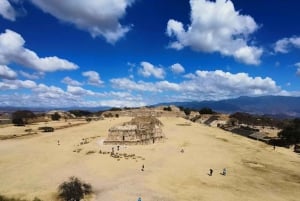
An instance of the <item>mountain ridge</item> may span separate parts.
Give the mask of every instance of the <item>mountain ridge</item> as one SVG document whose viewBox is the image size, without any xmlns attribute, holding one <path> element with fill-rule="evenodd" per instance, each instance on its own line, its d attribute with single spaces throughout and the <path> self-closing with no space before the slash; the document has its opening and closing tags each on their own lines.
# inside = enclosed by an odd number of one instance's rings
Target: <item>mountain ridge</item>
<svg viewBox="0 0 300 201">
<path fill-rule="evenodd" d="M 198 110 L 205 107 L 211 108 L 215 111 L 223 113 L 245 112 L 248 113 L 262 115 L 280 116 L 295 117 L 300 117 L 300 97 L 290 96 L 260 96 L 256 97 L 242 96 L 241 97 L 214 101 L 197 101 L 175 102 L 159 103 L 151 106 L 173 105 Z M 107 110 L 114 107 L 107 106 L 93 107 L 28 107 L 22 107 L 4 106 L 0 106 L 0 111 L 5 112 L 12 112 L 18 110 L 29 110 L 39 112 L 43 112 L 51 110 L 87 110 L 93 112 Z"/>
<path fill-rule="evenodd" d="M 160 105 L 171 104 L 176 106 L 180 106 L 184 107 L 198 110 L 204 107 L 208 107 L 218 112 L 227 113 L 241 112 L 245 112 L 253 114 L 258 114 L 262 115 L 266 114 L 271 115 L 279 115 L 295 117 L 300 117 L 300 97 L 288 96 L 262 96 L 256 97 L 242 96 L 237 98 L 229 99 L 214 101 L 202 101 L 180 102 L 174 102 L 157 104 Z"/>
</svg>

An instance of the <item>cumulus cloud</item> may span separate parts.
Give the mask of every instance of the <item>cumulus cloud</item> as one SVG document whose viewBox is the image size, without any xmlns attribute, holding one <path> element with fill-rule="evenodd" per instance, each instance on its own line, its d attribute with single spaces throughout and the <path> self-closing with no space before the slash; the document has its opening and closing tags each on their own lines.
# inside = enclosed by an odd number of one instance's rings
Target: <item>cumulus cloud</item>
<svg viewBox="0 0 300 201">
<path fill-rule="evenodd" d="M 238 61 L 250 65 L 260 65 L 260 58 L 263 52 L 262 48 L 248 45 L 249 35 L 255 32 L 258 28 L 258 26 L 252 17 L 247 15 L 243 15 L 236 11 L 233 4 L 230 0 L 215 0 L 217 2 L 205 0 L 190 0 L 191 10 L 191 23 L 185 31 L 184 26 L 182 23 L 172 19 L 168 21 L 166 33 L 170 37 L 176 38 L 175 40 L 169 44 L 169 47 L 179 50 L 185 47 L 191 47 L 193 50 L 210 53 L 215 52 L 219 52 L 223 55 L 228 56 L 233 56 Z"/>
<path fill-rule="evenodd" d="M 49 57 L 40 58 L 36 53 L 24 47 L 25 41 L 20 34 L 13 31 L 7 29 L 4 33 L 0 34 L 0 64 L 16 63 L 35 70 L 43 72 L 51 72 L 61 70 L 74 70 L 78 68 L 77 65 L 64 59 L 61 59 L 55 56 Z"/>
<path fill-rule="evenodd" d="M 104 106 L 119 107 L 139 107 L 147 105 L 145 102 L 137 100 L 116 100 L 112 99 L 114 100 L 104 100 L 100 101 L 100 105 Z"/>
<path fill-rule="evenodd" d="M 97 93 L 92 92 L 94 91 L 83 89 L 82 87 L 76 86 L 67 86 L 67 92 L 71 93 L 73 95 L 80 96 L 84 95 L 88 95 L 92 96 L 96 94 Z"/>
<path fill-rule="evenodd" d="M 37 85 L 34 81 L 28 80 L 7 80 L 5 79 L 0 82 L 0 89 L 3 90 L 15 90 L 24 88 L 27 89 L 34 89 Z"/>
<path fill-rule="evenodd" d="M 72 79 L 73 78 L 71 78 L 67 76 L 68 77 L 63 78 L 63 80 L 61 82 L 68 85 L 75 86 L 81 86 L 82 84 L 82 83 Z"/>
<path fill-rule="evenodd" d="M 0 78 L 7 79 L 16 79 L 17 77 L 17 73 L 7 66 L 5 65 L 0 65 Z"/>
<path fill-rule="evenodd" d="M 58 87 L 54 86 L 48 86 L 44 84 L 38 84 L 37 86 L 32 89 L 32 91 L 36 93 L 33 97 L 37 97 L 43 100 L 46 100 L 51 99 L 51 101 L 55 100 L 55 101 L 63 99 L 68 100 L 70 95 L 67 93 L 62 89 Z"/>
<path fill-rule="evenodd" d="M 79 29 L 87 31 L 94 37 L 101 36 L 105 38 L 107 42 L 114 43 L 124 36 L 130 29 L 130 27 L 121 25 L 119 21 L 126 13 L 126 9 L 135 1 L 133 0 L 91 0 L 87 1 L 77 0 L 50 0 L 31 0 L 32 3 L 41 9 L 45 12 L 50 14 L 60 20 L 75 25 Z"/>
<path fill-rule="evenodd" d="M 174 97 L 173 101 L 178 99 L 180 96 L 185 97 L 185 100 L 204 100 L 208 99 L 213 100 L 217 100 L 241 96 L 244 95 L 252 96 L 265 95 L 271 95 L 282 94 L 282 90 L 279 85 L 278 87 L 275 81 L 268 77 L 264 78 L 260 77 L 252 77 L 245 73 L 240 73 L 234 74 L 220 70 L 212 71 L 203 71 L 199 70 L 192 74 L 189 74 L 184 81 L 177 83 L 170 82 L 165 80 L 157 82 L 148 82 L 138 81 L 138 82 L 125 78 L 111 79 L 110 81 L 113 87 L 119 89 L 155 93 L 166 94 L 175 92 L 178 98 Z"/>
<path fill-rule="evenodd" d="M 293 37 L 288 38 L 284 38 L 279 40 L 275 43 L 274 50 L 277 53 L 288 53 L 292 47 L 299 48 L 300 48 L 300 37 L 293 36 Z"/>
<path fill-rule="evenodd" d="M 2 82 L 0 82 L 0 90 L 15 90 L 24 88 L 31 90 L 31 93 L 21 94 L 23 93 L 18 92 L 7 94 L 0 94 L 0 102 L 2 106 L 24 106 L 29 107 L 27 106 L 38 107 L 53 107 L 64 106 L 77 105 L 79 98 L 74 96 L 71 94 L 66 92 L 58 87 L 52 86 L 48 86 L 44 84 L 36 84 L 35 82 L 28 80 L 5 80 Z M 58 103 L 58 99 L 59 101 L 59 106 Z"/>
<path fill-rule="evenodd" d="M 165 77 L 165 72 L 163 68 L 156 67 L 152 64 L 148 62 L 144 62 L 146 61 L 142 62 L 141 63 L 141 69 L 140 67 L 139 72 L 142 76 L 147 77 L 154 76 L 155 78 L 162 79 Z"/>
<path fill-rule="evenodd" d="M 300 62 L 296 63 L 294 65 L 299 68 L 300 68 Z"/>
<path fill-rule="evenodd" d="M 98 86 L 102 86 L 104 82 L 101 79 L 98 73 L 94 71 L 87 71 L 82 73 L 83 76 L 88 78 L 88 83 L 89 85 Z"/>
<path fill-rule="evenodd" d="M 22 103 L 28 106 L 35 105 L 33 106 L 50 107 L 58 107 L 56 106 L 65 107 L 74 106 L 78 105 L 81 100 L 82 100 L 81 97 L 75 96 L 70 93 L 69 93 L 58 87 L 54 86 L 48 86 L 44 84 L 38 84 L 37 86 L 32 89 L 31 97 L 28 98 Z M 57 101 L 57 100 L 59 100 L 59 106 Z M 19 95 L 21 97 L 25 95 Z M 17 102 L 16 105 L 20 105 Z"/>
<path fill-rule="evenodd" d="M 0 90 L 4 92 L 8 90 L 27 89 L 31 92 L 29 93 L 20 93 L 20 91 L 15 91 L 17 92 L 7 94 L 3 93 L 0 94 L 0 106 L 15 106 L 50 107 L 69 107 L 73 106 L 80 107 L 97 107 L 102 106 L 121 107 L 130 106 L 128 107 L 141 106 L 146 105 L 144 101 L 142 96 L 138 94 L 134 94 L 134 95 L 129 92 L 119 91 L 113 91 L 105 92 L 101 93 L 85 89 L 81 87 L 77 86 L 67 86 L 66 90 L 56 86 L 48 86 L 44 84 L 36 84 L 35 82 L 28 80 L 7 80 L 3 79 L 5 80 L 0 81 Z M 59 106 L 57 101 L 57 100 L 59 100 Z"/>
<path fill-rule="evenodd" d="M 182 65 L 178 63 L 174 64 L 170 67 L 170 68 L 173 73 L 178 74 L 186 72 L 185 71 L 184 67 Z"/>
<path fill-rule="evenodd" d="M 41 78 L 44 77 L 45 73 L 44 72 L 40 72 L 28 73 L 21 70 L 21 71 L 18 72 L 24 77 L 28 79 L 32 79 L 36 80 Z"/>
<path fill-rule="evenodd" d="M 127 78 L 114 78 L 116 79 L 111 79 L 110 81 L 113 87 L 119 89 L 134 91 L 145 91 L 158 92 L 158 90 L 153 83 L 141 81 L 136 82 Z"/>
<path fill-rule="evenodd" d="M 16 17 L 16 12 L 8 0 L 0 0 L 0 15 L 4 18 L 11 21 L 15 21 Z"/>
<path fill-rule="evenodd" d="M 281 90 L 279 86 L 277 86 L 275 81 L 268 77 L 264 78 L 260 77 L 252 77 L 245 73 L 240 73 L 234 74 L 226 72 L 220 70 L 212 71 L 201 71 L 199 70 L 195 72 L 196 77 L 186 82 L 189 86 L 195 92 L 200 92 L 210 94 L 221 94 L 218 98 L 223 96 L 225 98 L 230 97 L 234 97 L 244 95 L 267 95 L 279 93 Z"/>
<path fill-rule="evenodd" d="M 295 64 L 294 64 L 297 68 L 296 75 L 300 76 L 300 62 L 299 62 Z"/>
</svg>

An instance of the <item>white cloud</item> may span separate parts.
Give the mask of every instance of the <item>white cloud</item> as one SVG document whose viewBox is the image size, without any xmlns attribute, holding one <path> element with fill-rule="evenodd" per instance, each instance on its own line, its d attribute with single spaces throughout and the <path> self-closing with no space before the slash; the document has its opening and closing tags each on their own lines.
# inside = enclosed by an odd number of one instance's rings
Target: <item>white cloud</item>
<svg viewBox="0 0 300 201">
<path fill-rule="evenodd" d="M 97 107 L 102 106 L 120 107 L 130 106 L 128 107 L 141 106 L 146 105 L 144 101 L 142 96 L 138 94 L 134 95 L 128 92 L 120 91 L 112 91 L 100 93 L 85 89 L 81 87 L 75 86 L 67 86 L 67 90 L 65 91 L 61 88 L 54 86 L 48 86 L 44 84 L 36 84 L 35 82 L 28 80 L 23 81 L 21 80 L 4 80 L 0 82 L 0 90 L 4 91 L 7 90 L 15 90 L 24 88 L 31 90 L 31 93 L 22 94 L 18 91 L 16 92 L 7 94 L 3 93 L 0 94 L 0 106 L 10 106 L 43 107 L 70 107 L 74 106 L 79 107 Z"/>
<path fill-rule="evenodd" d="M 102 86 L 104 82 L 101 79 L 98 73 L 94 71 L 87 71 L 82 73 L 83 76 L 88 78 L 88 83 L 89 85 L 98 86 Z"/>
<path fill-rule="evenodd" d="M 181 89 L 181 88 L 180 84 L 174 83 L 172 83 L 168 81 L 159 81 L 161 82 L 157 82 L 155 85 L 157 89 L 162 92 L 163 91 L 169 90 L 172 91 L 180 91 Z"/>
<path fill-rule="evenodd" d="M 32 79 L 36 80 L 41 78 L 44 77 L 45 73 L 44 72 L 40 72 L 28 73 L 21 70 L 21 71 L 18 72 L 24 77 L 28 79 Z"/>
<path fill-rule="evenodd" d="M 54 86 L 48 86 L 44 84 L 38 84 L 38 85 L 34 82 L 26 80 L 28 81 L 16 81 L 20 84 L 23 84 L 27 88 L 31 90 L 31 93 L 21 94 L 17 92 L 17 93 L 7 95 L 5 94 L 0 95 L 0 99 L 1 105 L 19 106 L 34 107 L 63 107 L 78 106 L 80 101 L 82 100 L 81 97 L 75 96 L 65 91 L 58 87 Z M 1 89 L 1 82 L 0 87 Z"/>
<path fill-rule="evenodd" d="M 55 56 L 49 57 L 40 58 L 36 53 L 28 49 L 24 48 L 25 41 L 20 34 L 13 31 L 7 29 L 4 33 L 0 34 L 0 64 L 7 64 L 13 62 L 38 71 L 47 72 L 51 72 L 61 70 L 74 70 L 78 68 L 77 65 L 64 59 L 61 59 Z"/>
<path fill-rule="evenodd" d="M 98 103 L 103 106 L 120 107 L 139 107 L 147 105 L 145 102 L 136 100 L 103 100 Z"/>
<path fill-rule="evenodd" d="M 66 93 L 60 88 L 55 86 L 48 86 L 44 84 L 40 84 L 38 85 L 34 88 L 33 89 L 34 92 L 42 93 L 57 94 L 62 94 Z"/>
<path fill-rule="evenodd" d="M 294 65 L 299 68 L 300 68 L 300 62 L 296 63 Z"/>
<path fill-rule="evenodd" d="M 147 91 L 158 92 L 159 90 L 155 87 L 153 83 L 146 82 L 140 81 L 136 82 L 127 78 L 114 78 L 116 79 L 111 79 L 110 81 L 113 87 L 119 89 L 129 90 L 138 91 Z"/>
<path fill-rule="evenodd" d="M 0 65 L 0 78 L 9 79 L 16 79 L 17 77 L 17 73 L 7 66 L 5 65 Z"/>
<path fill-rule="evenodd" d="M 128 26 L 122 26 L 119 21 L 126 13 L 126 9 L 135 1 L 133 0 L 90 0 L 86 1 L 78 0 L 50 0 L 31 0 L 32 3 L 41 9 L 45 12 L 50 14 L 62 21 L 73 24 L 79 29 L 84 30 L 89 32 L 93 37 L 102 36 L 110 43 L 114 43 L 124 36 L 131 28 Z"/>
<path fill-rule="evenodd" d="M 16 17 L 16 12 L 9 2 L 8 0 L 0 0 L 0 15 L 4 18 L 11 21 L 15 21 Z"/>
<path fill-rule="evenodd" d="M 24 88 L 27 89 L 32 89 L 36 87 L 37 86 L 35 82 L 30 80 L 5 80 L 5 79 L 0 82 L 0 89 L 3 90 L 15 90 Z"/>
<path fill-rule="evenodd" d="M 88 95 L 92 96 L 96 94 L 97 93 L 95 93 L 90 90 L 83 89 L 82 87 L 74 86 L 67 86 L 67 92 L 71 93 L 73 95 L 80 96 L 84 95 Z"/>
<path fill-rule="evenodd" d="M 191 23 L 185 31 L 184 26 L 182 23 L 172 19 L 168 21 L 166 33 L 170 37 L 174 37 L 176 40 L 170 43 L 169 47 L 179 50 L 185 47 L 191 47 L 193 50 L 210 53 L 215 52 L 219 52 L 223 55 L 228 56 L 233 56 L 238 61 L 250 65 L 260 65 L 260 58 L 263 52 L 263 49 L 257 47 L 248 45 L 249 35 L 256 31 L 258 27 L 253 18 L 247 15 L 242 15 L 237 11 L 235 9 L 233 3 L 229 0 L 215 0 L 217 2 L 205 0 L 190 0 L 191 10 Z"/>
<path fill-rule="evenodd" d="M 184 67 L 180 64 L 179 63 L 175 63 L 177 64 L 174 64 L 170 67 L 172 72 L 176 74 L 184 73 L 185 71 Z"/>
<path fill-rule="evenodd" d="M 300 48 L 300 37 L 298 37 L 294 36 L 289 38 L 285 38 L 278 40 L 275 44 L 274 51 L 277 53 L 287 53 L 289 52 L 291 47 Z"/>
<path fill-rule="evenodd" d="M 114 88 L 125 90 L 146 92 L 159 93 L 162 100 L 168 93 L 175 93 L 173 101 L 178 101 L 180 97 L 185 98 L 184 100 L 207 100 L 205 99 L 217 100 L 241 96 L 246 95 L 250 96 L 283 94 L 283 90 L 278 86 L 277 86 L 275 81 L 268 77 L 264 78 L 260 77 L 252 77 L 245 73 L 240 73 L 234 74 L 220 70 L 212 71 L 203 71 L 199 70 L 192 74 L 185 76 L 187 80 L 177 83 L 170 82 L 165 80 L 157 82 L 146 82 L 140 81 L 136 82 L 127 78 L 111 79 L 110 82 Z"/>
<path fill-rule="evenodd" d="M 300 76 L 300 62 L 296 63 L 295 65 L 297 68 L 296 75 Z"/>
<path fill-rule="evenodd" d="M 163 68 L 156 67 L 150 63 L 148 62 L 141 62 L 141 69 L 140 67 L 139 72 L 142 76 L 147 77 L 154 76 L 154 77 L 159 79 L 163 79 L 165 75 L 165 72 Z"/>
<path fill-rule="evenodd" d="M 76 95 L 74 95 L 58 87 L 54 86 L 48 86 L 44 84 L 40 84 L 31 91 L 34 92 L 30 95 L 33 96 L 27 100 L 27 105 L 32 105 L 35 101 L 36 103 L 35 107 L 36 106 L 49 107 L 63 107 L 80 106 L 81 103 L 84 99 L 84 97 Z M 59 104 L 58 102 L 59 99 Z"/>
<path fill-rule="evenodd" d="M 68 85 L 75 86 L 81 86 L 82 84 L 82 83 L 72 79 L 73 78 L 71 78 L 67 76 L 68 77 L 63 78 L 63 80 L 61 82 Z"/>
</svg>

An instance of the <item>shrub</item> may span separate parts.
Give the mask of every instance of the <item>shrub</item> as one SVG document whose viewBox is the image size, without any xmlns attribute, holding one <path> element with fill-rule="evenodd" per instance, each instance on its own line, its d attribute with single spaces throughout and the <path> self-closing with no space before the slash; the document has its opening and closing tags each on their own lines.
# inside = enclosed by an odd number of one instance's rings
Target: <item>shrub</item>
<svg viewBox="0 0 300 201">
<path fill-rule="evenodd" d="M 0 196 L 0 201 L 26 201 L 26 200 L 15 198 L 9 198 L 5 196 L 1 195 Z M 42 201 L 42 200 L 36 197 L 32 200 L 35 201 Z"/>
<path fill-rule="evenodd" d="M 88 116 L 92 115 L 92 112 L 83 110 L 72 110 L 68 111 L 72 114 L 73 114 L 77 117 Z"/>
<path fill-rule="evenodd" d="M 96 152 L 92 150 L 89 151 L 88 152 L 87 150 L 86 155 L 93 154 Z"/>
<path fill-rule="evenodd" d="M 92 193 L 92 188 L 90 184 L 84 183 L 77 178 L 75 177 L 71 177 L 70 176 L 69 181 L 63 182 L 58 188 L 58 196 L 61 200 L 70 201 L 80 201 L 86 195 L 88 195 Z"/>
<path fill-rule="evenodd" d="M 13 124 L 17 125 L 18 126 L 23 126 L 28 123 L 28 120 L 36 117 L 36 115 L 32 112 L 28 110 L 20 110 L 18 111 L 17 111 L 13 113 L 12 114 L 12 120 Z"/>
<path fill-rule="evenodd" d="M 114 107 L 110 109 L 108 110 L 110 111 L 123 111 L 121 110 L 123 109 Z"/>
<path fill-rule="evenodd" d="M 57 121 L 60 120 L 61 117 L 58 112 L 55 112 L 52 116 L 51 114 L 51 118 L 53 121 Z"/>
<path fill-rule="evenodd" d="M 215 114 L 215 112 L 210 108 L 205 107 L 203 108 L 198 112 L 201 114 Z"/>
<path fill-rule="evenodd" d="M 300 119 L 297 119 L 297 118 L 292 121 L 286 126 L 283 129 L 283 130 L 278 133 L 278 136 L 283 140 L 289 145 L 299 143 L 300 141 Z"/>
<path fill-rule="evenodd" d="M 163 110 L 166 111 L 172 111 L 172 109 L 169 105 L 168 107 L 164 107 Z"/>
<path fill-rule="evenodd" d="M 44 132 L 54 132 L 54 128 L 52 127 L 39 127 L 38 130 L 42 130 Z"/>
<path fill-rule="evenodd" d="M 183 108 L 185 109 L 183 110 L 185 114 L 185 115 L 189 116 L 191 113 L 191 109 L 187 108 Z"/>
<path fill-rule="evenodd" d="M 105 118 L 111 118 L 115 116 L 111 113 L 107 113 L 105 114 L 104 115 Z"/>
</svg>

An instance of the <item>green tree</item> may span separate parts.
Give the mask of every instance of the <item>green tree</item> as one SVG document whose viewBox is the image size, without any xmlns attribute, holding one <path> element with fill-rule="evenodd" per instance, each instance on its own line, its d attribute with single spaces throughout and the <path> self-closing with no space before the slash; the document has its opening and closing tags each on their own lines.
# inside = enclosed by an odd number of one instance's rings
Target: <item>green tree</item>
<svg viewBox="0 0 300 201">
<path fill-rule="evenodd" d="M 20 126 L 22 126 L 28 123 L 28 120 L 36 117 L 36 115 L 32 112 L 28 110 L 19 110 L 13 113 L 12 114 L 12 120 L 13 124 Z"/>
<path fill-rule="evenodd" d="M 215 114 L 215 113 L 211 108 L 203 107 L 205 108 L 200 109 L 199 113 L 202 114 Z"/>
<path fill-rule="evenodd" d="M 57 121 L 60 120 L 61 117 L 58 112 L 55 112 L 52 116 L 51 114 L 51 118 L 53 121 Z"/>
<path fill-rule="evenodd" d="M 70 181 L 64 182 L 58 187 L 58 196 L 61 200 L 68 201 L 79 201 L 84 198 L 85 195 L 88 195 L 92 193 L 92 188 L 90 184 L 84 183 L 77 178 L 75 177 L 70 177 L 69 180 Z"/>
<path fill-rule="evenodd" d="M 168 107 L 164 107 L 163 110 L 166 111 L 172 111 L 172 109 L 169 105 Z"/>
<path fill-rule="evenodd" d="M 186 116 L 187 114 L 187 116 L 191 114 L 191 109 L 187 108 L 183 108 L 185 109 L 183 110 L 185 114 Z"/>
<path fill-rule="evenodd" d="M 92 115 L 92 112 L 87 111 L 83 110 L 71 110 L 69 111 L 72 115 L 73 114 L 77 117 L 88 116 Z"/>
<path fill-rule="evenodd" d="M 293 144 L 300 143 L 300 119 L 298 118 L 297 118 L 292 121 L 286 126 L 283 129 L 283 130 L 278 133 L 278 136 L 288 144 L 288 145 Z"/>
</svg>

